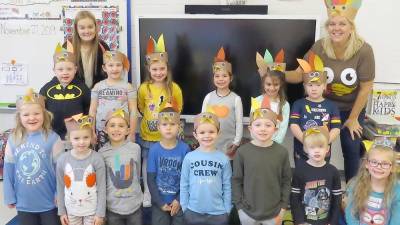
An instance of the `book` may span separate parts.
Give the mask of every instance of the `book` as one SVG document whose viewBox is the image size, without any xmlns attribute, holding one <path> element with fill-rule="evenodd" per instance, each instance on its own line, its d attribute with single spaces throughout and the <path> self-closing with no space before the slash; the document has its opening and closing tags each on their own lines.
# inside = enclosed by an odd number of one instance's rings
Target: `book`
<svg viewBox="0 0 400 225">
<path fill-rule="evenodd" d="M 376 89 L 378 90 L 373 90 L 371 96 L 369 106 L 369 113 L 367 114 L 374 115 L 388 115 L 395 116 L 397 119 L 400 115 L 400 89 L 386 89 L 384 90 L 380 89 Z"/>
</svg>

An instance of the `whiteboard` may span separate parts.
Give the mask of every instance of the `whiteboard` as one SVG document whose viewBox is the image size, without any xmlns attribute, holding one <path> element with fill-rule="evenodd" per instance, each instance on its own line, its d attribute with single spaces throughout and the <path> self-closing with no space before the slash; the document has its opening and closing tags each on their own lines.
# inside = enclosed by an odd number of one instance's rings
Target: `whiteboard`
<svg viewBox="0 0 400 225">
<path fill-rule="evenodd" d="M 1 92 L 0 97 L 0 103 L 10 103 L 15 102 L 17 95 L 24 94 L 27 88 L 31 87 L 38 92 L 42 86 L 54 76 L 53 67 L 53 61 L 52 57 L 56 46 L 58 42 L 64 43 L 64 37 L 71 33 L 71 21 L 66 19 L 69 17 L 74 17 L 77 11 L 81 9 L 92 11 L 97 19 L 105 19 L 100 17 L 110 15 L 102 15 L 100 8 L 112 9 L 118 12 L 117 22 L 118 27 L 116 39 L 115 43 L 119 43 L 114 46 L 126 54 L 129 46 L 127 35 L 128 31 L 127 18 L 127 0 L 104 0 L 94 1 L 90 4 L 85 1 L 81 2 L 77 1 L 63 0 L 54 1 L 48 0 L 8 0 L 0 2 L 0 88 Z M 103 38 L 110 39 L 111 37 L 102 34 Z"/>
</svg>

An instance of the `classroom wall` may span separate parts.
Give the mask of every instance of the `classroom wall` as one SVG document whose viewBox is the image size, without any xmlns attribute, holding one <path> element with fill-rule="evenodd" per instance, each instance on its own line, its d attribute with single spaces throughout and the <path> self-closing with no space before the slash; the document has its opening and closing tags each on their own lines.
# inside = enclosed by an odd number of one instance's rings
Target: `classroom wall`
<svg viewBox="0 0 400 225">
<path fill-rule="evenodd" d="M 286 1 L 278 0 L 247 0 L 247 4 L 255 5 L 259 4 L 261 5 L 268 4 L 269 15 L 318 15 L 322 18 L 322 22 L 326 20 L 326 13 L 324 5 L 321 4 L 322 0 L 284 0 Z M 184 4 L 220 4 L 220 0 L 171 0 L 167 1 L 161 0 L 137 0 L 133 2 L 133 7 L 132 12 L 133 16 L 142 15 L 151 15 L 174 14 L 184 14 Z M 343 170 L 343 159 L 341 153 L 339 142 L 335 142 L 332 148 L 337 150 L 333 151 L 332 159 L 332 163 L 342 170 Z M 293 137 L 289 129 L 285 141 L 285 147 L 289 150 L 289 154 L 292 166 L 294 165 L 292 156 L 293 154 Z M 249 137 L 247 126 L 244 131 L 244 136 Z M 132 22 L 132 36 L 134 37 L 135 28 Z M 131 74 L 138 74 L 136 71 L 135 64 Z M 187 131 L 190 132 L 192 126 L 188 125 Z M 323 33 L 319 36 L 325 35 L 324 29 L 320 29 Z M 132 50 L 133 54 L 136 50 L 133 45 Z M 134 77 L 132 80 L 136 80 Z"/>
</svg>

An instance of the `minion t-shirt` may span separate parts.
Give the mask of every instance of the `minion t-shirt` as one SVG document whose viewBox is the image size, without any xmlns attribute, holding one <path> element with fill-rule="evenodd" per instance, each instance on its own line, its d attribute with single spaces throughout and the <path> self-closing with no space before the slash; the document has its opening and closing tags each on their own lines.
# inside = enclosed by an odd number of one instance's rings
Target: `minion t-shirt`
<svg viewBox="0 0 400 225">
<path fill-rule="evenodd" d="M 345 61 L 342 60 L 332 59 L 327 56 L 322 46 L 322 40 L 320 40 L 315 43 L 311 49 L 314 53 L 320 56 L 325 66 L 324 70 L 326 71 L 328 76 L 326 97 L 335 102 L 338 106 L 340 111 L 346 111 L 351 110 L 359 91 L 360 82 L 372 81 L 375 77 L 375 67 L 373 50 L 368 43 L 364 43 L 363 45 L 353 57 Z"/>
</svg>

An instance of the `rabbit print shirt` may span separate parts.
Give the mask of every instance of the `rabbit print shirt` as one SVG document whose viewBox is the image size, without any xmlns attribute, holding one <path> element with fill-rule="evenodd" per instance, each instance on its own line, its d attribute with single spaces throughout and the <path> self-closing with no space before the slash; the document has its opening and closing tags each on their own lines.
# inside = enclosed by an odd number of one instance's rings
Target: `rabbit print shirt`
<svg viewBox="0 0 400 225">
<path fill-rule="evenodd" d="M 66 214 L 76 216 L 86 216 L 95 215 L 99 217 L 105 217 L 106 199 L 106 184 L 105 165 L 102 156 L 98 153 L 92 150 L 89 156 L 83 159 L 76 159 L 69 151 L 60 156 L 57 162 L 57 188 L 58 210 L 58 215 L 64 215 Z"/>
<path fill-rule="evenodd" d="M 107 178 L 107 209 L 112 212 L 122 215 L 127 215 L 132 213 L 141 208 L 143 197 L 139 179 L 139 173 L 141 166 L 141 161 L 140 148 L 138 144 L 126 141 L 121 146 L 113 147 L 108 141 L 99 151 L 102 155 L 105 161 Z"/>
</svg>

